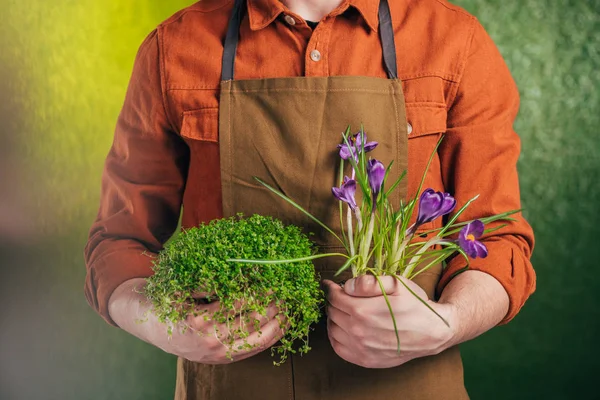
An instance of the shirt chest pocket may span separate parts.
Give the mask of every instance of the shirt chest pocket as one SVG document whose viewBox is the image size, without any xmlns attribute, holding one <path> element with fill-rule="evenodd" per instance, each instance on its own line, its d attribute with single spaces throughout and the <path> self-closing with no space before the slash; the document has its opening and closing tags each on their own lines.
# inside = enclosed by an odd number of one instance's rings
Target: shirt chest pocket
<svg viewBox="0 0 600 400">
<path fill-rule="evenodd" d="M 409 159 L 408 182 L 408 193 L 410 197 L 415 195 L 424 173 L 431 155 L 434 151 L 440 138 L 445 132 L 447 128 L 447 112 L 443 105 L 424 103 L 406 103 L 406 111 L 408 127 L 408 155 Z M 440 164 L 439 154 L 436 152 L 434 155 L 428 170 L 421 192 L 427 188 L 431 188 L 437 191 L 445 191 Z M 421 228 L 429 228 L 440 221 L 434 221 Z"/>
<path fill-rule="evenodd" d="M 196 144 L 203 143 L 218 143 L 219 112 L 218 108 L 204 108 L 206 109 L 201 109 L 186 111 L 183 112 L 180 134 L 183 139 L 192 147 Z"/>
</svg>

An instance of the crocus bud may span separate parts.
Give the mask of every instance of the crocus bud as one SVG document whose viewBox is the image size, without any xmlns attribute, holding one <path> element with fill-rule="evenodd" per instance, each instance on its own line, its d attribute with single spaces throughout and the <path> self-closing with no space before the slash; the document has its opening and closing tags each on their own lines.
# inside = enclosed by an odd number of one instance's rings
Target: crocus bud
<svg viewBox="0 0 600 400">
<path fill-rule="evenodd" d="M 417 220 L 415 225 L 418 226 L 431 221 L 443 215 L 450 213 L 456 207 L 456 201 L 449 193 L 436 192 L 432 189 L 428 188 L 421 194 L 419 202 L 419 208 Z"/>
<path fill-rule="evenodd" d="M 385 168 L 383 164 L 379 161 L 374 159 L 370 159 L 367 164 L 367 172 L 369 184 L 371 188 L 374 200 L 381 190 L 385 176 Z"/>
</svg>

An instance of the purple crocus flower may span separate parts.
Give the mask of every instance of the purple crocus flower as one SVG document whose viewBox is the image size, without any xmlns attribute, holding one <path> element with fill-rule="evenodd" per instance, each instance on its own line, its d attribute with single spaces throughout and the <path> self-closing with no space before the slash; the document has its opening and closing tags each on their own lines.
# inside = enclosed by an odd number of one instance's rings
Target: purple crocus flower
<svg viewBox="0 0 600 400">
<path fill-rule="evenodd" d="M 472 258 L 478 258 L 476 257 L 484 258 L 488 255 L 488 251 L 485 245 L 476 239 L 480 238 L 483 234 L 484 230 L 484 224 L 480 220 L 476 220 L 469 223 L 459 232 L 458 243 L 468 256 Z"/>
<path fill-rule="evenodd" d="M 370 159 L 367 163 L 367 173 L 369 184 L 371 188 L 374 200 L 381 190 L 382 186 L 385 176 L 386 171 L 384 165 L 379 161 L 374 159 Z"/>
<path fill-rule="evenodd" d="M 358 153 L 363 147 L 363 141 L 364 143 L 364 152 L 366 153 L 371 151 L 377 147 L 378 143 L 374 141 L 370 142 L 367 141 L 366 133 L 360 132 L 355 135 L 349 138 L 348 141 L 350 146 L 346 145 L 346 143 L 338 144 L 339 154 L 342 159 L 347 160 L 352 156 L 358 163 Z"/>
<path fill-rule="evenodd" d="M 344 202 L 348 204 L 352 210 L 356 210 L 357 206 L 355 199 L 356 185 L 356 181 L 345 176 L 342 184 L 340 188 L 334 187 L 332 188 L 332 192 L 335 197 L 339 200 Z"/>
<path fill-rule="evenodd" d="M 430 222 L 443 215 L 450 213 L 456 207 L 456 200 L 448 193 L 437 192 L 430 188 L 428 188 L 420 195 L 418 215 L 415 225 L 415 227 Z"/>
</svg>

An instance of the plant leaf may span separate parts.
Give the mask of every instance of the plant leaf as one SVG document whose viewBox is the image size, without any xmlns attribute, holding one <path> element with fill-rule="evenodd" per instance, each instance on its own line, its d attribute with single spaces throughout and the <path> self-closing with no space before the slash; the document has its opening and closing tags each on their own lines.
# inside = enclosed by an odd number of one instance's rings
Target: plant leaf
<svg viewBox="0 0 600 400">
<path fill-rule="evenodd" d="M 255 181 L 256 180 L 268 189 L 277 195 L 285 200 L 310 218 L 330 233 L 346 248 L 346 244 L 344 242 L 335 232 L 322 222 L 298 204 L 284 194 L 269 185 L 258 177 L 254 176 Z"/>
<path fill-rule="evenodd" d="M 292 259 L 270 260 L 241 259 L 226 259 L 227 262 L 245 263 L 254 264 L 279 264 L 306 261 L 327 257 L 339 256 L 347 258 L 349 257 L 345 254 L 341 253 L 326 253 L 322 254 L 318 254 L 310 256 Z"/>
<path fill-rule="evenodd" d="M 391 193 L 400 183 L 404 178 L 406 175 L 407 171 L 405 170 L 404 170 L 397 180 L 394 183 L 386 192 L 385 195 L 387 198 Z"/>
<path fill-rule="evenodd" d="M 393 276 L 414 296 L 424 305 L 431 311 L 439 317 L 446 325 L 446 326 L 450 327 L 449 323 L 438 313 L 424 300 L 419 296 L 412 290 L 406 284 L 401 278 L 396 275 Z"/>
<path fill-rule="evenodd" d="M 348 258 L 348 259 L 338 270 L 334 275 L 335 276 L 337 276 L 350 267 L 353 261 L 354 262 L 359 256 L 360 255 L 355 255 L 355 256 Z"/>
<path fill-rule="evenodd" d="M 390 312 L 390 313 L 392 320 L 397 341 L 397 353 L 399 354 L 401 350 L 400 345 L 400 339 L 396 321 L 395 316 L 384 287 L 383 284 L 378 275 L 374 274 L 374 275 L 378 282 L 384 298 Z M 373 272 L 372 269 L 371 272 Z"/>
</svg>

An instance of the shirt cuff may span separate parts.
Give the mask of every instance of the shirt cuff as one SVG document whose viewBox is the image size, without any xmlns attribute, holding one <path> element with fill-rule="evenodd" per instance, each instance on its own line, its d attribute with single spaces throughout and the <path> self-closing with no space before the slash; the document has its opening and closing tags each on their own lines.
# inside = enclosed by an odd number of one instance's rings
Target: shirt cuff
<svg viewBox="0 0 600 400">
<path fill-rule="evenodd" d="M 535 275 L 530 261 L 524 254 L 517 244 L 502 238 L 491 238 L 483 241 L 488 249 L 488 256 L 485 258 L 469 259 L 468 270 L 474 270 L 484 272 L 497 279 L 507 292 L 510 301 L 508 312 L 499 325 L 506 324 L 516 316 L 529 296 L 535 291 L 536 282 Z M 437 288 L 439 295 L 448 283 L 467 266 L 467 261 L 459 255 L 451 259 L 444 270 Z"/>
<path fill-rule="evenodd" d="M 146 278 L 153 275 L 152 266 L 155 254 L 149 252 L 143 248 L 125 248 L 105 254 L 95 260 L 88 266 L 88 270 L 86 278 L 85 291 L 86 298 L 91 307 L 95 309 L 108 323 L 114 326 L 118 326 L 112 319 L 109 314 L 108 305 L 110 297 L 117 287 L 128 280 L 136 278 Z"/>
</svg>

